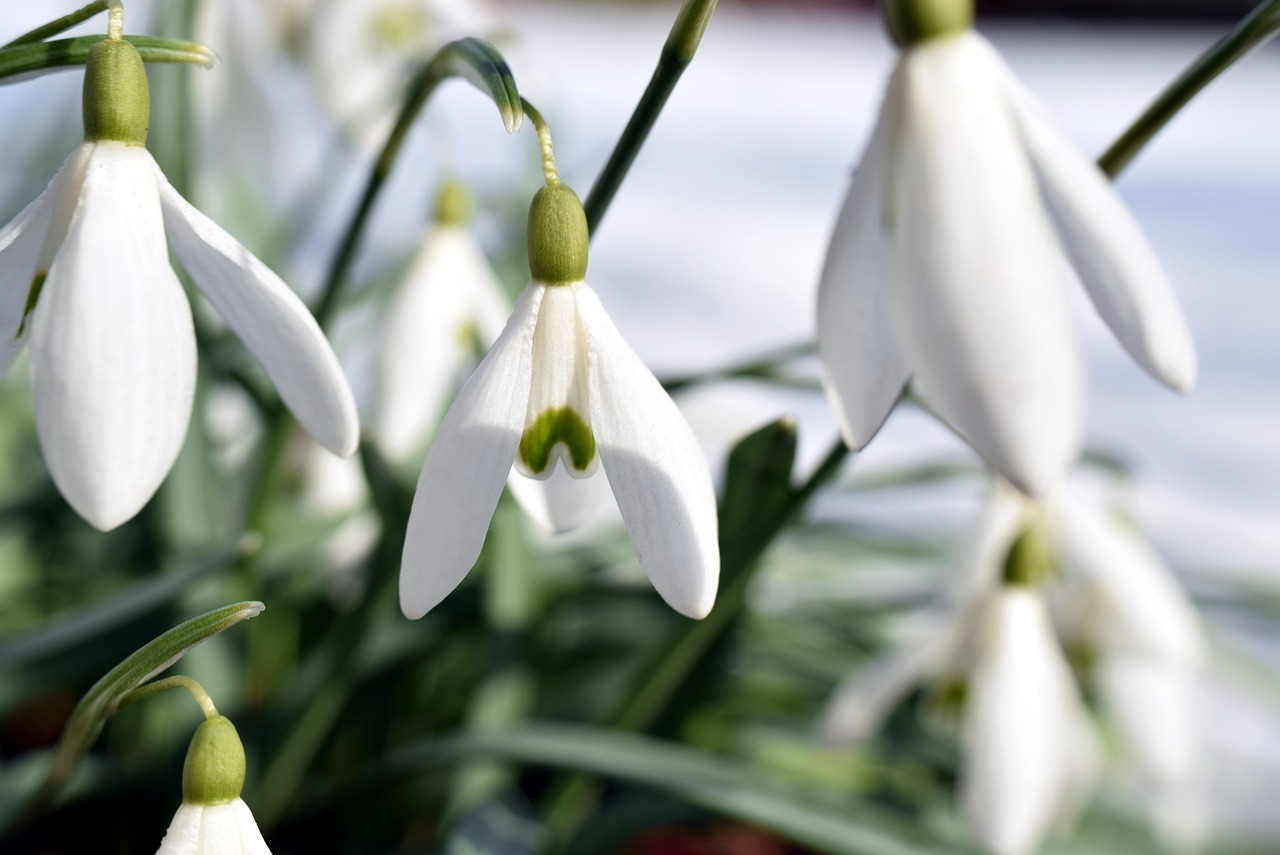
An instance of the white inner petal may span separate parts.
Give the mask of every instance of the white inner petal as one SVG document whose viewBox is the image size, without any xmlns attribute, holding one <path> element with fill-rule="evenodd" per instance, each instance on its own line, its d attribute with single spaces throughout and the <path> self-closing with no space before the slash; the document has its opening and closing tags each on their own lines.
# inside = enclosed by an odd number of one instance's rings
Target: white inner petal
<svg viewBox="0 0 1280 855">
<path fill-rule="evenodd" d="M 583 329 L 577 312 L 576 293 L 583 285 L 547 286 L 540 308 L 532 343 L 532 377 L 524 430 L 516 460 L 517 472 L 532 478 L 547 479 L 559 461 L 573 477 L 587 477 L 596 471 L 598 460 L 590 421 L 588 382 L 589 362 Z"/>
</svg>

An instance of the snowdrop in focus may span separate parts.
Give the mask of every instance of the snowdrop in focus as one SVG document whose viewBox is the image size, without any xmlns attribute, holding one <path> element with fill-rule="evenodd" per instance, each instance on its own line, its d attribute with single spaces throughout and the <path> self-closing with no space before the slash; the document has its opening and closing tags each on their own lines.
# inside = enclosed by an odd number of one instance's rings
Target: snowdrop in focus
<svg viewBox="0 0 1280 855">
<path fill-rule="evenodd" d="M 232 723 L 224 717 L 217 716 L 202 722 L 190 744 L 183 770 L 183 799 L 157 851 L 157 855 L 271 855 L 250 809 L 240 797 L 245 774 L 245 758 L 243 746 Z"/>
<path fill-rule="evenodd" d="M 504 330 L 446 414 L 425 459 L 416 490 L 404 548 L 400 580 L 401 608 L 410 619 L 422 616 L 453 590 L 476 562 L 503 486 L 514 469 L 521 477 L 548 479 L 558 467 L 579 480 L 604 469 L 642 567 L 668 604 L 689 617 L 704 617 L 713 605 L 719 574 L 716 505 L 708 466 L 695 436 L 666 392 L 622 338 L 585 280 L 588 237 L 585 216 L 577 196 L 565 184 L 551 183 L 535 195 L 529 218 L 529 255 L 532 280 L 518 300 Z"/>
<path fill-rule="evenodd" d="M 890 27 L 902 49 L 875 127 L 837 221 L 818 289 L 818 339 L 826 385 L 847 443 L 857 450 L 870 442 L 909 380 L 928 405 L 1011 483 L 1030 495 L 1045 496 L 1078 456 L 1083 427 L 1083 381 L 1080 348 L 1069 318 L 1067 285 L 1073 268 L 1099 313 L 1131 356 L 1165 385 L 1184 393 L 1193 387 L 1197 372 L 1194 346 L 1173 291 L 1141 230 L 1102 172 L 1076 150 L 1017 81 L 986 40 L 969 29 L 970 2 L 885 2 Z"/>
<path fill-rule="evenodd" d="M 359 439 L 355 405 L 339 364 L 314 319 L 284 283 L 231 236 L 190 205 L 170 185 L 145 147 L 149 117 L 148 92 L 142 60 L 117 29 L 93 48 L 86 67 L 84 94 L 85 141 L 75 149 L 45 191 L 0 232 L 0 325 L 6 340 L 0 347 L 0 371 L 7 371 L 29 337 L 37 432 L 46 464 L 58 489 L 79 514 L 96 527 L 108 531 L 133 517 L 157 490 L 181 449 L 191 414 L 196 376 L 196 345 L 190 304 L 170 263 L 167 239 L 201 291 L 256 357 L 295 416 L 316 439 L 336 454 L 351 455 Z"/>
</svg>

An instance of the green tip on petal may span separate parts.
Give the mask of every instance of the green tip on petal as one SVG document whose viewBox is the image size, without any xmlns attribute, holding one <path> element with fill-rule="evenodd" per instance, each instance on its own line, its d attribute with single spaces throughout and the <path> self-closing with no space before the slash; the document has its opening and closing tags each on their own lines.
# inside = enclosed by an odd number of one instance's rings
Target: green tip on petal
<svg viewBox="0 0 1280 855">
<path fill-rule="evenodd" d="M 1056 574 L 1056 563 L 1053 544 L 1042 526 L 1033 523 L 1026 526 L 1009 549 L 1003 571 L 1004 586 L 1038 588 L 1048 583 Z"/>
<path fill-rule="evenodd" d="M 558 444 L 562 444 L 568 449 L 573 468 L 584 473 L 590 466 L 595 457 L 596 445 L 591 429 L 576 411 L 567 406 L 545 410 L 522 434 L 519 446 L 520 459 L 531 472 L 541 475 L 550 463 L 552 449 Z"/>
<path fill-rule="evenodd" d="M 183 771 L 183 803 L 195 805 L 213 805 L 230 803 L 240 796 L 245 777 L 246 763 L 243 745 L 233 724 L 224 716 L 217 716 L 202 723 L 193 737 L 187 753 Z"/>
<path fill-rule="evenodd" d="M 528 224 L 528 251 L 531 274 L 534 281 L 547 285 L 561 285 L 584 281 L 587 267 L 589 235 L 586 217 L 579 196 L 565 184 L 553 184 L 540 189 L 534 197 L 530 209 Z"/>
<path fill-rule="evenodd" d="M 149 89 L 143 61 L 137 49 L 126 40 L 107 38 L 93 45 L 86 61 L 83 95 L 83 115 L 85 139 L 89 141 L 115 141 L 137 146 L 145 146 L 149 122 Z"/>
<path fill-rule="evenodd" d="M 958 34 L 970 29 L 973 19 L 973 0 L 881 0 L 881 7 L 892 38 L 900 48 L 907 48 L 928 40 Z"/>
<path fill-rule="evenodd" d="M 434 218 L 436 224 L 446 226 L 463 226 L 470 220 L 472 209 L 471 197 L 464 184 L 456 179 L 448 178 L 441 185 L 436 196 Z"/>
</svg>

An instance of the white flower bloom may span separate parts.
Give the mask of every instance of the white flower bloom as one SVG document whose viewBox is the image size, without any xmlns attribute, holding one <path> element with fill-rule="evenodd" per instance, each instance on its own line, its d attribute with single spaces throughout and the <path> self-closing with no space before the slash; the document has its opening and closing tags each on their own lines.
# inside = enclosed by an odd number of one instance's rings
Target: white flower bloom
<svg viewBox="0 0 1280 855">
<path fill-rule="evenodd" d="M 715 498 L 707 465 L 695 436 L 666 392 L 623 339 L 586 282 L 549 286 L 535 280 L 523 292 L 503 332 L 448 411 L 427 454 L 418 484 L 407 532 L 400 581 L 401 606 L 407 617 L 421 617 L 454 589 L 477 560 L 502 488 L 513 468 L 525 477 L 548 478 L 558 466 L 574 477 L 582 478 L 604 468 L 641 564 L 659 593 L 676 610 L 693 618 L 706 615 L 714 602 L 719 568 Z"/>
<path fill-rule="evenodd" d="M 477 344 L 487 350 L 501 332 L 509 312 L 509 299 L 471 232 L 461 225 L 436 224 L 427 236 L 391 306 L 379 362 L 377 408 L 375 422 L 379 445 L 391 460 L 403 460 L 421 451 L 438 422 L 465 368 L 472 367 Z"/>
<path fill-rule="evenodd" d="M 818 292 L 818 337 L 827 387 L 849 446 L 861 449 L 878 430 L 909 378 L 921 396 L 1005 478 L 1029 494 L 1046 495 L 1078 455 L 1083 423 L 1083 381 L 1079 345 L 1069 320 L 1066 288 L 1072 267 L 1103 319 L 1134 359 L 1172 389 L 1187 392 L 1196 382 L 1196 352 L 1172 290 L 1141 230 L 1105 177 L 1046 118 L 981 35 L 969 32 L 923 40 L 904 50 L 893 73 L 878 121 L 835 227 Z"/>
<path fill-rule="evenodd" d="M 169 260 L 168 234 L 174 251 L 200 289 L 257 358 L 303 426 L 333 452 L 349 456 L 358 442 L 358 420 L 347 382 L 320 329 L 303 304 L 274 273 L 172 189 L 145 147 L 102 139 L 78 145 L 44 192 L 0 232 L 0 326 L 7 342 L 0 349 L 0 370 L 7 371 L 28 336 L 32 345 L 31 372 L 38 435 L 47 466 L 60 491 L 81 516 L 100 529 L 112 529 L 134 516 L 157 490 L 181 448 L 191 413 L 196 373 L 196 349 L 190 306 Z M 39 297 L 28 315 L 29 297 Z"/>
<path fill-rule="evenodd" d="M 209 805 L 183 803 L 178 809 L 155 855 L 271 855 L 269 850 L 250 810 L 241 798 L 228 803 Z"/>
</svg>

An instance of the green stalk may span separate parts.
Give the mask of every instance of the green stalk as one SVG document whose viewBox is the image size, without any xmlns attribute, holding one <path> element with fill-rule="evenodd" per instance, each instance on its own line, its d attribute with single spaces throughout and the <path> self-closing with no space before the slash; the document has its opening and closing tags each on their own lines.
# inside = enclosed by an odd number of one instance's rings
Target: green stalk
<svg viewBox="0 0 1280 855">
<path fill-rule="evenodd" d="M 681 76 L 693 59 L 716 5 L 716 0 L 685 0 L 660 55 L 658 63 L 649 83 L 600 175 L 584 202 L 589 230 L 593 235 Z"/>
<path fill-rule="evenodd" d="M 347 270 L 351 263 L 376 200 L 396 161 L 409 129 L 438 85 L 451 77 L 461 76 L 474 81 L 478 76 L 499 109 L 506 129 L 510 134 L 520 127 L 523 118 L 522 103 L 509 68 L 499 52 L 482 40 L 467 38 L 447 44 L 421 68 L 409 85 L 400 113 L 371 170 L 364 191 L 329 270 L 315 314 L 322 329 L 332 320 Z"/>
<path fill-rule="evenodd" d="M 1246 54 L 1280 32 L 1280 0 L 1264 0 L 1229 33 L 1206 51 L 1181 73 L 1107 150 L 1098 160 L 1099 167 L 1111 178 L 1115 178 L 1146 145 L 1194 96 Z"/>
<path fill-rule="evenodd" d="M 21 35 L 0 47 L 5 48 L 45 41 L 45 40 L 68 30 L 106 10 L 109 5 L 109 0 L 95 0 L 95 1 L 69 14 L 49 22 Z"/>
</svg>

